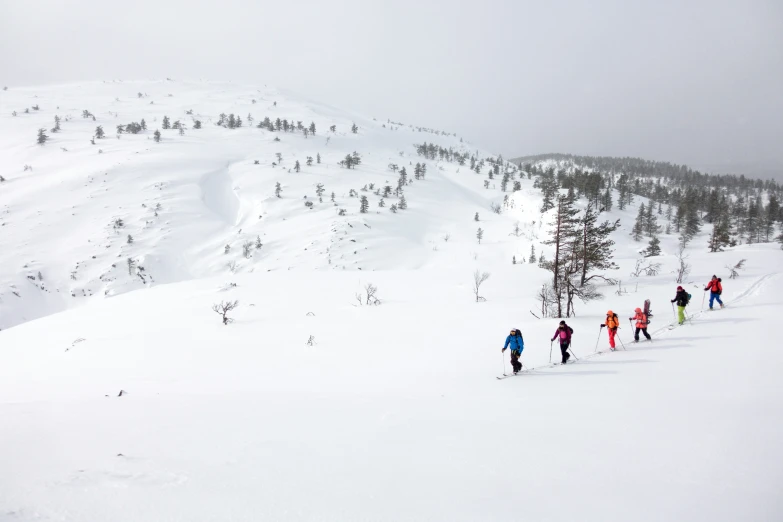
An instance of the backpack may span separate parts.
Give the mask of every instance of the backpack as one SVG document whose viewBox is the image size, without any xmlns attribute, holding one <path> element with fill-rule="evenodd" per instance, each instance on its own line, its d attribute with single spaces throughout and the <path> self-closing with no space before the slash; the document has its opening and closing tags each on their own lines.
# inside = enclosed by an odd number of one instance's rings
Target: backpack
<svg viewBox="0 0 783 522">
<path fill-rule="evenodd" d="M 610 317 L 614 322 L 614 326 L 610 328 L 615 328 L 619 327 L 619 321 L 618 317 L 616 313 L 613 313 L 611 317 Z"/>
<path fill-rule="evenodd" d="M 515 329 L 515 337 L 518 337 L 523 344 L 524 342 L 523 337 L 520 330 L 519 329 Z"/>
</svg>

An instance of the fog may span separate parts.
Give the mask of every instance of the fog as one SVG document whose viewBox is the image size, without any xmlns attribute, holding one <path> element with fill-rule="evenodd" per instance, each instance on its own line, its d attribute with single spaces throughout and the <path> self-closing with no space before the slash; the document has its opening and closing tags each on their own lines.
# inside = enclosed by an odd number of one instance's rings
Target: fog
<svg viewBox="0 0 783 522">
<path fill-rule="evenodd" d="M 353 1 L 184 1 L 0 0 L 0 84 L 14 86 L 92 79 L 208 79 L 274 85 L 320 101 L 367 114 L 451 131 L 506 157 L 547 152 L 644 157 L 687 164 L 720 172 L 741 169 L 758 176 L 783 172 L 783 1 L 596 2 L 371 0 Z"/>
</svg>

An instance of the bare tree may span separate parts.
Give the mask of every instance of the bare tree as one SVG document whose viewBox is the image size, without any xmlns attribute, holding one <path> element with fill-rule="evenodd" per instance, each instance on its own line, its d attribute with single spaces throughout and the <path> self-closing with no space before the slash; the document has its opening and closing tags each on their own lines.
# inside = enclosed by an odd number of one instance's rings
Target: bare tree
<svg viewBox="0 0 783 522">
<path fill-rule="evenodd" d="M 369 305 L 371 304 L 376 305 L 380 304 L 380 300 L 376 296 L 378 288 L 371 283 L 369 283 L 365 286 L 366 298 L 366 304 Z"/>
<path fill-rule="evenodd" d="M 726 265 L 725 268 L 729 270 L 730 274 L 730 279 L 734 279 L 738 277 L 739 273 L 738 272 L 739 270 L 744 268 L 744 265 L 747 259 L 742 259 L 734 265 Z"/>
<path fill-rule="evenodd" d="M 230 271 L 231 273 L 235 273 L 237 268 L 237 262 L 235 261 L 229 261 L 226 266 Z"/>
<path fill-rule="evenodd" d="M 497 203 L 491 203 L 490 207 L 492 212 L 496 214 L 500 214 L 501 212 L 501 205 Z"/>
<path fill-rule="evenodd" d="M 226 325 L 234 320 L 226 316 L 229 312 L 235 309 L 239 306 L 239 302 L 236 300 L 234 301 L 221 301 L 221 303 L 212 305 L 212 311 L 221 315 L 223 324 Z"/>
<path fill-rule="evenodd" d="M 477 302 L 482 302 L 487 300 L 479 294 L 480 288 L 483 283 L 490 277 L 490 273 L 486 272 L 481 272 L 477 270 L 473 273 L 474 279 L 474 285 L 473 289 L 475 296 Z"/>
<path fill-rule="evenodd" d="M 677 273 L 677 278 L 676 282 L 679 284 L 683 283 L 690 273 L 691 269 L 691 265 L 686 260 L 690 257 L 684 253 L 686 242 L 680 242 L 677 254 L 676 255 L 679 265 Z"/>
</svg>

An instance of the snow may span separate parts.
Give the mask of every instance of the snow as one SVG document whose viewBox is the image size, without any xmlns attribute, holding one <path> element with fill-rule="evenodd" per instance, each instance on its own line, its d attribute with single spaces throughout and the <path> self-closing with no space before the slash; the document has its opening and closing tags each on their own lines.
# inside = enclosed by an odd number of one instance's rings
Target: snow
<svg viewBox="0 0 783 522">
<path fill-rule="evenodd" d="M 783 481 L 783 394 L 777 372 L 783 357 L 772 339 L 783 290 L 778 245 L 744 245 L 716 255 L 705 252 L 707 229 L 687 249 L 694 269 L 685 286 L 694 295 L 686 325 L 671 330 L 676 237 L 663 237 L 659 276 L 629 277 L 640 248 L 628 235 L 640 202 L 606 217 L 623 222 L 615 237 L 624 295 L 604 286 L 605 300 L 579 305 L 573 320 L 575 365 L 549 366 L 550 342 L 558 320 L 536 318 L 535 293 L 548 275 L 535 265 L 510 263 L 541 249 L 547 226 L 540 227 L 539 193 L 526 178 L 503 215 L 491 214 L 488 204 L 503 201 L 499 188 L 483 189 L 483 177 L 455 164 L 428 161 L 427 178 L 405 189 L 409 209 L 393 214 L 369 193 L 371 213 L 358 214 L 359 201 L 347 193 L 368 183 L 397 185 L 387 163 L 419 163 L 412 144 L 426 141 L 476 151 L 457 137 L 418 132 L 303 101 L 274 90 L 200 82 L 120 82 L 23 89 L 2 92 L 0 216 L 0 502 L 0 521 L 283 520 L 353 521 L 598 520 L 781 520 L 783 503 L 777 493 Z M 253 128 L 226 130 L 207 123 L 221 112 L 312 120 L 319 128 L 317 137 L 271 133 Z M 521 360 L 530 371 L 510 379 L 496 380 L 510 365 L 500 350 L 510 327 L 521 327 L 527 344 Z M 190 108 L 203 119 L 204 130 L 165 131 L 160 145 L 147 139 L 165 113 L 174 121 Z M 628 318 L 646 297 L 653 301 L 652 343 L 634 344 Z M 625 350 L 610 352 L 599 325 L 609 307 L 620 316 Z M 702 311 L 701 291 L 713 272 L 723 277 L 725 310 Z M 43 148 L 33 144 L 38 126 L 52 127 L 54 114 L 74 116 Z M 147 134 L 114 138 L 112 111 L 122 123 L 147 119 Z M 379 287 L 380 306 L 359 306 L 355 296 L 369 282 Z M 210 308 L 215 302 L 239 300 L 228 327 Z M 475 269 L 491 272 L 477 304 L 470 288 Z M 349 171 L 335 164 L 354 149 L 362 154 L 363 164 Z M 260 236 L 265 246 L 246 260 L 241 254 L 241 244 Z M 287 167 L 300 159 L 300 174 L 270 166 L 280 151 Z M 128 274 L 127 257 L 145 267 L 147 282 Z M 723 265 L 749 260 L 737 279 L 729 280 Z M 111 138 L 88 143 L 95 124 L 102 124 Z M 306 167 L 304 160 L 318 151 L 324 163 Z M 325 184 L 324 203 L 316 202 L 315 183 Z M 20 114 L 33 102 L 41 105 L 40 114 Z M 93 111 L 99 122 L 81 120 L 82 109 Z M 283 198 L 274 198 L 275 182 L 283 184 Z M 486 233 L 480 246 L 474 236 L 479 225 Z M 119 217 L 126 225 L 116 232 L 111 224 Z M 339 132 L 325 144 L 331 123 Z M 522 236 L 509 235 L 518 220 Z"/>
</svg>

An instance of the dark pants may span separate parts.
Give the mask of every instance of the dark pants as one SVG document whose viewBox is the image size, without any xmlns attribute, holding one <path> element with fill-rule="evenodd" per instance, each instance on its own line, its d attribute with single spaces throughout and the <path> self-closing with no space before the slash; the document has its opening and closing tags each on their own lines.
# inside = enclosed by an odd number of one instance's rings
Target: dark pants
<svg viewBox="0 0 783 522">
<path fill-rule="evenodd" d="M 562 363 L 565 364 L 570 356 L 570 355 L 567 351 L 570 345 L 570 342 L 568 342 L 562 343 L 561 341 L 560 346 L 562 358 Z"/>
<path fill-rule="evenodd" d="M 511 364 L 515 373 L 522 369 L 522 365 L 519 361 L 519 357 L 521 356 L 521 352 L 512 350 L 510 352 Z"/>
<path fill-rule="evenodd" d="M 639 339 L 639 335 L 640 331 L 643 333 L 647 340 L 651 340 L 651 337 L 647 331 L 647 328 L 641 328 L 637 327 L 635 331 L 635 335 L 634 337 L 637 342 Z"/>
</svg>

